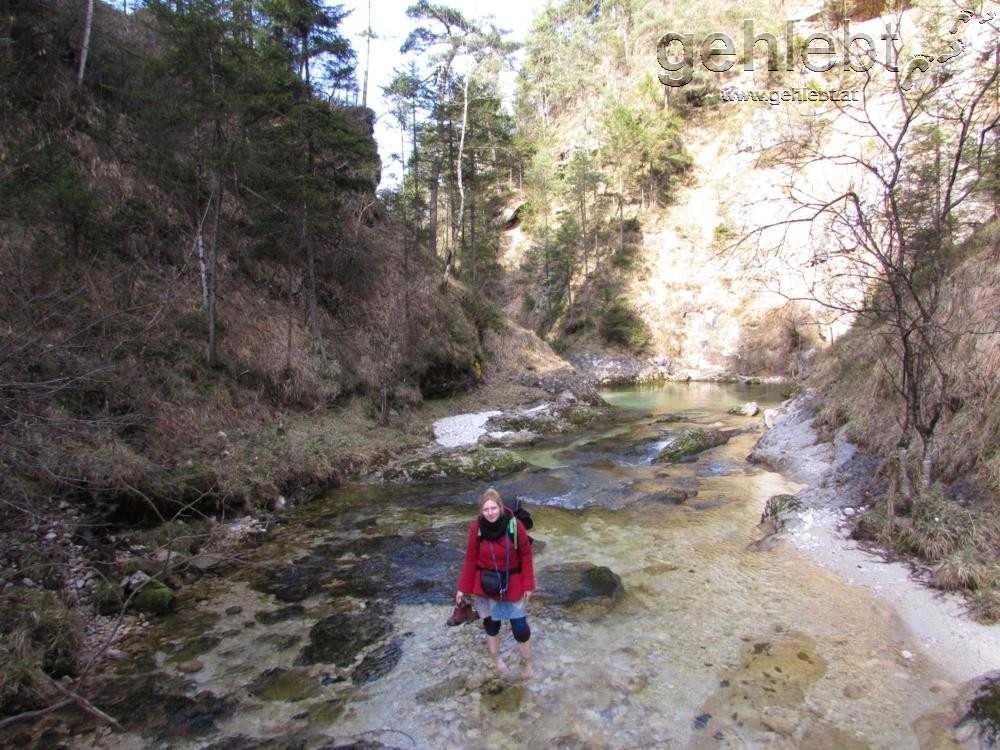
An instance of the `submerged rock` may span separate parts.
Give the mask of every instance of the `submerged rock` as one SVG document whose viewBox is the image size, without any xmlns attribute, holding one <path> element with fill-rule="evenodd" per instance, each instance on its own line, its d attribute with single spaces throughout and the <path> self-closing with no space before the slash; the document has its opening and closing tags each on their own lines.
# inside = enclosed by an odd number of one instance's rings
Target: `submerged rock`
<svg viewBox="0 0 1000 750">
<path fill-rule="evenodd" d="M 204 670 L 204 665 L 201 661 L 195 660 L 191 660 L 177 664 L 177 670 L 184 674 L 194 674 Z"/>
<path fill-rule="evenodd" d="M 721 670 L 719 686 L 698 708 L 698 716 L 712 717 L 702 728 L 708 728 L 714 735 L 728 740 L 738 737 L 742 746 L 766 746 L 772 744 L 775 735 L 788 738 L 794 747 L 838 748 L 851 749 L 865 747 L 852 735 L 822 722 L 803 727 L 810 689 L 826 674 L 828 666 L 812 638 L 803 633 L 775 630 L 775 632 L 745 636 L 739 662 Z"/>
<path fill-rule="evenodd" d="M 282 622 L 303 617 L 305 614 L 305 608 L 301 605 L 290 605 L 290 606 L 270 611 L 263 611 L 255 613 L 255 620 L 263 625 L 271 625 Z"/>
<path fill-rule="evenodd" d="M 252 695 L 267 701 L 292 702 L 301 701 L 314 696 L 319 690 L 319 682 L 308 670 L 298 669 L 287 670 L 280 668 L 274 668 L 263 673 L 247 688 Z"/>
<path fill-rule="evenodd" d="M 675 487 L 663 489 L 646 495 L 644 499 L 645 502 L 672 505 L 679 505 L 685 503 L 685 501 L 697 495 L 697 490 L 687 490 Z"/>
<path fill-rule="evenodd" d="M 150 740 L 146 746 L 176 747 L 179 743 L 170 741 L 176 739 L 187 745 L 195 738 L 217 731 L 217 722 L 225 720 L 232 715 L 236 705 L 230 700 L 206 691 L 191 695 L 190 684 L 183 678 L 170 676 L 158 671 L 145 671 L 125 678 L 119 675 L 96 684 L 90 697 L 93 703 L 117 719 L 128 730 Z"/>
<path fill-rule="evenodd" d="M 309 635 L 309 643 L 303 648 L 295 662 L 295 666 L 306 666 L 319 663 L 347 667 L 353 664 L 357 655 L 389 635 L 392 631 L 392 624 L 389 607 L 374 605 L 370 605 L 363 609 L 335 613 L 317 622 L 312 628 Z"/>
<path fill-rule="evenodd" d="M 686 415 L 675 413 L 670 413 L 656 419 L 653 424 L 670 424 L 688 421 L 690 417 Z"/>
<path fill-rule="evenodd" d="M 394 638 L 389 642 L 378 647 L 368 654 L 365 657 L 352 674 L 352 681 L 358 685 L 364 685 L 375 681 L 390 673 L 396 666 L 402 657 L 402 639 Z"/>
<path fill-rule="evenodd" d="M 576 615 L 602 615 L 613 609 L 624 593 L 624 588 L 620 577 L 608 568 L 587 563 L 570 563 L 546 568 L 539 575 L 543 577 L 545 582 L 544 590 L 537 593 L 537 598 L 547 607 L 557 608 Z"/>
<path fill-rule="evenodd" d="M 963 684 L 954 699 L 943 706 L 929 712 L 919 719 L 915 726 L 921 735 L 929 739 L 928 747 L 954 747 L 976 749 L 997 747 L 1000 742 L 1000 671 L 992 671 Z"/>
<path fill-rule="evenodd" d="M 322 594 L 335 597 L 382 598 L 396 603 L 417 604 L 446 601 L 453 595 L 454 572 L 460 564 L 467 525 L 458 523 L 411 535 L 393 534 L 347 539 L 314 547 L 308 555 L 280 568 L 265 571 L 254 585 L 255 589 L 271 594 L 281 601 L 292 603 Z M 294 610 L 286 610 L 293 617 Z"/>
</svg>

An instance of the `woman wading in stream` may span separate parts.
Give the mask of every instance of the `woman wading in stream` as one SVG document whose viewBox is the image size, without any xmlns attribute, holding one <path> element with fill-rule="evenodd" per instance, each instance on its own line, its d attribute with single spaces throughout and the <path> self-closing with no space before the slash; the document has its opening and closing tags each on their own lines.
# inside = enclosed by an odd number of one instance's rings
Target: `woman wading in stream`
<svg viewBox="0 0 1000 750">
<path fill-rule="evenodd" d="M 490 487 L 479 498 L 479 515 L 470 526 L 466 552 L 455 599 L 459 605 L 467 594 L 473 594 L 477 613 L 483 618 L 489 653 L 498 672 L 505 675 L 509 670 L 500 654 L 499 632 L 502 620 L 509 620 L 512 632 L 524 663 L 523 673 L 525 677 L 533 677 L 533 661 L 526 607 L 534 588 L 533 564 L 530 541 L 525 527 L 502 502 L 498 492 Z"/>
</svg>

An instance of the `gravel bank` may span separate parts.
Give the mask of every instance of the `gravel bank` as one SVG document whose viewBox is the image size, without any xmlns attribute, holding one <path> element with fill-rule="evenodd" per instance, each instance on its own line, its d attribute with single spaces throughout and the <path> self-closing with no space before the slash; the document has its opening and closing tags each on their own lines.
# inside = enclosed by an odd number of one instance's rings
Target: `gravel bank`
<svg viewBox="0 0 1000 750">
<path fill-rule="evenodd" d="M 767 464 L 807 486 L 797 494 L 802 508 L 784 524 L 781 533 L 787 542 L 852 585 L 863 588 L 892 606 L 921 646 L 927 658 L 935 662 L 955 681 L 965 681 L 1000 668 L 1000 626 L 981 625 L 968 617 L 961 597 L 929 588 L 922 582 L 922 573 L 901 562 L 888 562 L 880 555 L 862 548 L 858 542 L 849 538 L 850 519 L 861 505 L 864 479 L 872 470 L 874 462 L 858 453 L 841 432 L 830 442 L 823 441 L 812 426 L 813 410 L 809 395 L 798 397 L 753 450 L 752 460 Z"/>
</svg>

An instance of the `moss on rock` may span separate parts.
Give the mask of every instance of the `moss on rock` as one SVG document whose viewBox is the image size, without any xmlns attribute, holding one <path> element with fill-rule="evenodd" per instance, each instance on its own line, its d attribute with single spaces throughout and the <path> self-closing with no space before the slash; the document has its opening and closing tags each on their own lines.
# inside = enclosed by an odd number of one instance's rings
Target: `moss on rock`
<svg viewBox="0 0 1000 750">
<path fill-rule="evenodd" d="M 319 683 L 309 671 L 301 668 L 289 670 L 280 668 L 273 668 L 263 673 L 248 687 L 251 694 L 265 701 L 278 702 L 298 702 L 315 696 L 319 691 Z"/>
<path fill-rule="evenodd" d="M 663 449 L 654 460 L 654 463 L 674 463 L 691 457 L 711 448 L 719 446 L 728 442 L 730 436 L 720 430 L 696 428 L 688 428 L 678 432 L 672 442 Z"/>
<path fill-rule="evenodd" d="M 174 601 L 174 593 L 168 586 L 158 583 L 149 583 L 133 597 L 130 604 L 133 610 L 144 613 L 161 615 L 167 613 L 172 609 Z"/>
<path fill-rule="evenodd" d="M 522 457 L 513 451 L 501 448 L 478 447 L 471 451 L 463 453 L 440 454 L 429 458 L 417 459 L 385 472 L 384 477 L 390 480 L 422 480 L 452 477 L 461 477 L 471 479 L 492 479 L 521 470 L 528 465 Z"/>
</svg>

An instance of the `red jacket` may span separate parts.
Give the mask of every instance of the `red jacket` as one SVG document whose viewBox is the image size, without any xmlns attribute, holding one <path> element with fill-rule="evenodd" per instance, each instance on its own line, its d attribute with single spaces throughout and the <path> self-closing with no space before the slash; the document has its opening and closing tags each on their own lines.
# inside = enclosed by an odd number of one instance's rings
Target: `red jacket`
<svg viewBox="0 0 1000 750">
<path fill-rule="evenodd" d="M 470 526 L 465 557 L 457 588 L 464 593 L 470 593 L 481 596 L 487 596 L 481 585 L 479 571 L 483 569 L 494 569 L 494 555 L 496 564 L 502 574 L 506 570 L 508 549 L 509 553 L 511 575 L 507 590 L 502 597 L 493 596 L 510 602 L 520 600 L 526 590 L 533 591 L 535 587 L 531 547 L 526 529 L 520 521 L 516 520 L 517 546 L 507 532 L 495 541 L 479 538 L 479 517 Z M 504 507 L 503 519 L 508 523 L 511 517 L 510 511 Z"/>
</svg>

